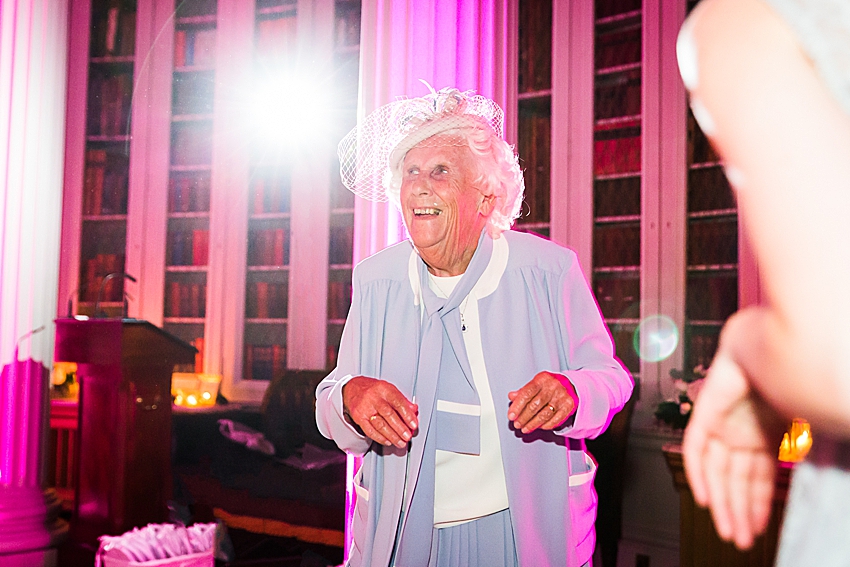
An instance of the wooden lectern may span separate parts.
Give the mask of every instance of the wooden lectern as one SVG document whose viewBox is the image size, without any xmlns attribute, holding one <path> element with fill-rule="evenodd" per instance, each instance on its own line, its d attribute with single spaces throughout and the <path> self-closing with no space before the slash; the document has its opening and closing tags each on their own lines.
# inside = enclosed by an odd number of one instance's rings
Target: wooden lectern
<svg viewBox="0 0 850 567">
<path fill-rule="evenodd" d="M 77 375 L 80 382 L 78 434 L 77 483 L 72 532 L 74 540 L 94 542 L 99 535 L 122 533 L 134 527 L 168 520 L 167 502 L 172 492 L 171 456 L 171 375 L 175 364 L 193 363 L 196 352 L 195 348 L 146 321 L 130 319 L 87 319 L 62 318 L 56 320 L 55 360 L 78 363 Z"/>
</svg>

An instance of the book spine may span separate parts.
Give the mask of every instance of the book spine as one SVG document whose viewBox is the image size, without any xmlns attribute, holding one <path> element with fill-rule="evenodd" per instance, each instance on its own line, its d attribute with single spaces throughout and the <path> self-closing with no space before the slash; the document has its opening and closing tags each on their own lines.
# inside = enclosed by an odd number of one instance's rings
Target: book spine
<svg viewBox="0 0 850 567">
<path fill-rule="evenodd" d="M 180 292 L 181 284 L 178 282 L 169 282 L 169 298 L 167 306 L 167 316 L 174 317 L 181 317 L 180 306 Z"/>
<path fill-rule="evenodd" d="M 174 67 L 177 68 L 184 67 L 186 64 L 185 52 L 186 48 L 186 30 L 176 30 L 174 37 Z"/>
<path fill-rule="evenodd" d="M 269 317 L 269 286 L 268 282 L 256 282 L 257 308 L 257 317 L 261 319 L 265 319 Z"/>
</svg>

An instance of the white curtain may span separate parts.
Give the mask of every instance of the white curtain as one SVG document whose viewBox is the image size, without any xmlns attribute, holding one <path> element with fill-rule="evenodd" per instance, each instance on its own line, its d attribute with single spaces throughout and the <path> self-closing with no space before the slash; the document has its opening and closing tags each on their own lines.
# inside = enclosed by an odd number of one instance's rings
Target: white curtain
<svg viewBox="0 0 850 567">
<path fill-rule="evenodd" d="M 516 30 L 509 29 L 511 21 L 515 25 L 516 0 L 364 0 L 362 4 L 360 55 L 360 81 L 358 113 L 362 118 L 376 108 L 401 96 L 413 97 L 425 95 L 429 90 L 419 79 L 425 80 L 435 89 L 451 86 L 464 90 L 472 90 L 494 99 L 510 115 L 515 104 L 516 58 Z M 404 234 L 400 215 L 391 204 L 369 202 L 358 198 L 355 207 L 354 262 L 358 261 L 402 239 Z M 515 132 L 515 125 L 509 120 L 507 126 Z"/>
</svg>

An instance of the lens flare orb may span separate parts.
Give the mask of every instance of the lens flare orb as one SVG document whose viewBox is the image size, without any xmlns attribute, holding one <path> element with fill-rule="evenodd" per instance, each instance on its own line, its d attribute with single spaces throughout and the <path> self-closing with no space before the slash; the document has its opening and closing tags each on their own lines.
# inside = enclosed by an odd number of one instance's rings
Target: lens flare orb
<svg viewBox="0 0 850 567">
<path fill-rule="evenodd" d="M 639 357 L 648 362 L 659 362 L 669 357 L 677 348 L 679 341 L 679 331 L 674 321 L 665 315 L 652 315 L 640 322 L 635 331 L 633 338 L 633 345 Z"/>
</svg>

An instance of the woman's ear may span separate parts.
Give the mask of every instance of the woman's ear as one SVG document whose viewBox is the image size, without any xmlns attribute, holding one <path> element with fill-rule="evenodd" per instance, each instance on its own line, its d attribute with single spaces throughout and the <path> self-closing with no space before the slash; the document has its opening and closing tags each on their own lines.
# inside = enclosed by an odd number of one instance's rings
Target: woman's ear
<svg viewBox="0 0 850 567">
<path fill-rule="evenodd" d="M 479 202 L 478 211 L 481 215 L 485 217 L 489 217 L 493 211 L 495 207 L 496 197 L 494 194 L 486 195 L 481 194 L 481 201 Z"/>
</svg>

